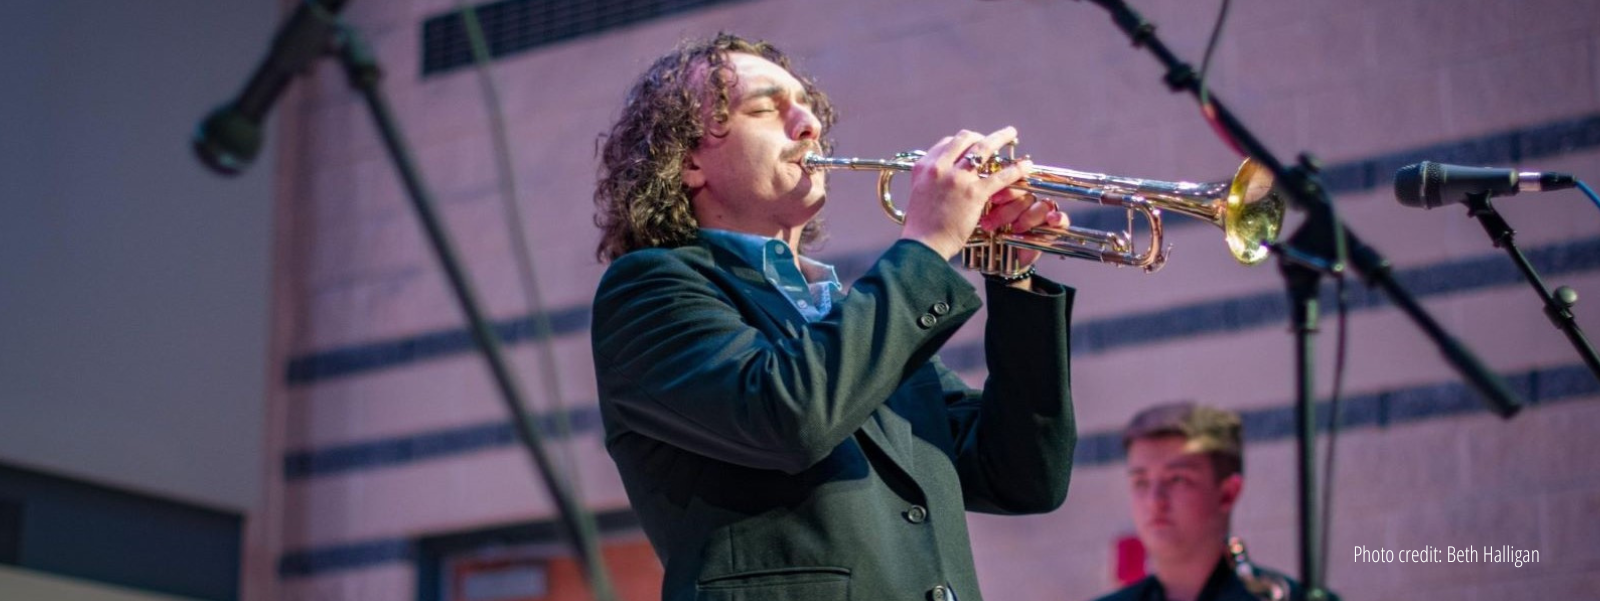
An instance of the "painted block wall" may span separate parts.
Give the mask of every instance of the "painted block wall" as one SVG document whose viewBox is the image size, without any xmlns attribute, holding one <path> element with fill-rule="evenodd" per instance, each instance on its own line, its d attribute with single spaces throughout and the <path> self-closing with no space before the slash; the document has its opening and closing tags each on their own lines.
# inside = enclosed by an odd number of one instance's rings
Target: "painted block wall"
<svg viewBox="0 0 1600 601">
<path fill-rule="evenodd" d="M 1386 255 L 1439 321 L 1536 402 L 1511 422 L 1491 417 L 1405 317 L 1353 279 L 1330 557 L 1330 584 L 1348 599 L 1579 597 L 1600 589 L 1600 442 L 1600 388 L 1510 264 L 1460 207 L 1422 211 L 1399 206 L 1389 187 L 1394 168 L 1419 159 L 1522 166 L 1600 179 L 1600 3 L 1593 1 L 1239 0 L 1214 58 L 1212 88 L 1282 158 L 1308 151 L 1320 158 L 1347 224 Z M 462 319 L 361 105 L 332 64 L 320 66 L 282 107 L 273 323 L 274 375 L 269 415 L 268 519 L 250 543 L 247 595 L 303 600 L 418 598 L 416 542 L 432 536 L 550 521 L 552 506 L 505 427 L 506 416 L 482 363 L 462 336 Z M 626 87 L 651 59 L 683 38 L 728 30 L 777 42 L 829 92 L 842 116 L 832 135 L 839 154 L 876 158 L 927 145 L 957 130 L 1018 126 L 1025 151 L 1042 164 L 1162 180 L 1215 180 L 1229 176 L 1239 161 L 1202 121 L 1191 99 L 1167 93 L 1155 60 L 1132 47 L 1092 3 L 1040 0 L 759 0 L 704 10 L 506 57 L 493 66 L 507 118 L 521 210 L 552 323 L 561 401 L 575 411 L 574 434 L 556 447 L 578 467 L 587 504 L 599 512 L 625 516 L 627 502 L 599 439 L 586 310 L 604 266 L 595 261 L 591 200 L 597 139 L 616 116 Z M 1226 256 L 1218 229 L 1169 218 L 1172 260 L 1156 275 L 1074 261 L 1044 262 L 1042 273 L 1077 287 L 1073 379 L 1082 442 L 1068 504 L 1048 516 L 970 518 L 983 593 L 994 600 L 1087 599 L 1109 590 L 1113 540 L 1132 530 L 1115 434 L 1132 414 L 1151 403 L 1190 399 L 1243 411 L 1247 420 L 1246 494 L 1234 520 L 1258 561 L 1293 573 L 1296 566 L 1293 446 L 1285 421 L 1293 391 L 1293 352 L 1275 266 L 1242 267 Z M 448 0 L 353 2 L 346 16 L 369 36 L 387 72 L 384 84 L 489 312 L 513 335 L 508 354 L 540 412 L 551 408 L 529 329 L 530 308 L 519 289 L 478 75 L 469 69 L 421 77 L 421 21 L 456 7 Z M 1600 332 L 1600 245 L 1600 212 L 1575 191 L 1507 198 L 1497 203 L 1551 284 L 1575 288 L 1581 326 Z M 816 255 L 855 274 L 898 235 L 872 201 L 872 177 L 840 173 L 830 181 L 829 242 Z M 1393 548 L 1506 545 L 1542 552 L 1537 565 L 1354 563 L 1357 546 Z M 1176 52 L 1197 64 L 1219 3 L 1190 0 L 1138 0 Z M 982 383 L 981 328 L 969 324 L 943 352 L 973 384 Z M 1332 392 L 1335 318 L 1327 303 L 1317 350 L 1319 391 Z M 1115 223 L 1120 217 L 1085 207 L 1073 213 L 1080 223 Z M 646 568 L 617 575 L 630 583 L 657 577 Z M 638 541 L 638 531 L 620 527 L 607 536 Z"/>
</svg>

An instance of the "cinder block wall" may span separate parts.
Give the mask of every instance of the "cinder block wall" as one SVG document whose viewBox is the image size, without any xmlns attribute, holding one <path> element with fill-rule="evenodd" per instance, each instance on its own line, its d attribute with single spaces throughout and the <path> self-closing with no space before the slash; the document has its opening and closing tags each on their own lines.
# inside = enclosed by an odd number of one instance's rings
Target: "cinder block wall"
<svg viewBox="0 0 1600 601">
<path fill-rule="evenodd" d="M 1600 3 L 1593 0 L 1238 0 L 1214 60 L 1213 87 L 1281 158 L 1317 154 L 1346 222 L 1386 256 L 1432 314 L 1535 403 L 1510 422 L 1491 417 L 1404 315 L 1353 278 L 1330 553 L 1330 583 L 1348 599 L 1586 598 L 1600 590 L 1599 386 L 1544 315 L 1532 291 L 1462 208 L 1415 211 L 1392 201 L 1393 169 L 1421 159 L 1563 171 L 1600 182 Z M 324 64 L 282 106 L 267 495 L 263 519 L 252 525 L 246 568 L 248 599 L 417 599 L 425 542 L 442 536 L 550 521 L 553 510 L 522 450 L 509 438 L 506 415 L 366 113 L 334 64 Z M 881 158 L 966 128 L 984 131 L 1015 124 L 1038 163 L 1162 180 L 1215 180 L 1229 176 L 1239 160 L 1211 133 L 1189 98 L 1166 93 L 1156 61 L 1132 47 L 1092 3 L 1055 0 L 758 0 L 695 12 L 511 56 L 493 64 L 511 133 L 520 204 L 552 324 L 561 398 L 575 413 L 573 435 L 554 446 L 579 467 L 586 503 L 619 525 L 606 528 L 608 545 L 640 544 L 596 423 L 586 309 L 603 267 L 595 261 L 591 198 L 597 137 L 612 122 L 631 77 L 680 38 L 729 30 L 776 41 L 825 87 L 843 113 L 833 136 L 840 154 Z M 1249 437 L 1246 493 L 1234 524 L 1260 562 L 1294 573 L 1297 565 L 1291 413 L 1293 355 L 1280 280 L 1272 263 L 1247 269 L 1226 256 L 1218 229 L 1171 217 L 1171 264 L 1154 276 L 1074 261 L 1044 263 L 1043 273 L 1078 287 L 1073 373 L 1082 442 L 1068 504 L 1049 516 L 970 518 L 985 596 L 1013 600 L 1085 599 L 1109 590 L 1113 539 L 1131 532 L 1116 431 L 1135 411 L 1155 402 L 1191 399 L 1245 411 Z M 552 408 L 530 337 L 530 311 L 517 283 L 478 75 L 469 69 L 421 77 L 421 21 L 456 7 L 450 0 L 352 2 L 346 17 L 368 34 L 386 70 L 385 88 L 488 310 L 513 338 L 508 351 L 538 412 Z M 1570 285 L 1586 299 L 1600 298 L 1600 211 L 1573 191 L 1502 199 L 1498 205 L 1552 285 Z M 871 201 L 872 177 L 840 173 L 830 181 L 830 242 L 817 254 L 855 274 L 898 234 Z M 1135 0 L 1176 52 L 1197 65 L 1219 3 L 1193 0 Z M 1387 564 L 1353 562 L 1353 549 L 1504 546 L 1540 551 L 1535 564 Z M 972 383 L 982 383 L 981 328 L 968 326 L 943 353 Z M 1331 393 L 1336 323 L 1329 303 L 1317 347 L 1319 391 Z M 617 575 L 631 596 L 650 598 L 657 573 L 646 561 Z M 1073 213 L 1080 223 L 1116 224 L 1121 217 L 1086 208 Z M 1600 309 L 1579 303 L 1580 324 L 1600 334 Z"/>
</svg>

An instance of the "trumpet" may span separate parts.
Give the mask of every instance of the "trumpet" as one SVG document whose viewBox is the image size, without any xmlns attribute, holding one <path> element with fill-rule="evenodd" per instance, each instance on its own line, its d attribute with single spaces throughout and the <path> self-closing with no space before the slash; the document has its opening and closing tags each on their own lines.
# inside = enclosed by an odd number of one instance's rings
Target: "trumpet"
<svg viewBox="0 0 1600 601">
<path fill-rule="evenodd" d="M 1231 180 L 1211 183 L 1168 182 L 1107 175 L 1046 166 L 1032 166 L 1024 179 L 1008 187 L 1046 196 L 1125 208 L 1129 224 L 1123 231 L 1111 232 L 1088 228 L 1043 226 L 1024 232 L 974 232 L 962 252 L 964 266 L 988 274 L 1012 275 L 1020 271 L 1016 249 L 1030 249 L 1050 254 L 1136 267 L 1150 274 L 1165 265 L 1171 246 L 1165 242 L 1161 214 L 1163 209 L 1205 221 L 1223 229 L 1224 238 L 1233 257 L 1242 264 L 1253 265 L 1265 260 L 1281 226 L 1286 203 L 1274 190 L 1272 173 L 1253 160 L 1246 159 Z M 880 205 L 892 220 L 904 224 L 904 212 L 894 205 L 889 186 L 895 173 L 909 171 L 924 152 L 910 150 L 887 160 L 825 157 L 811 152 L 801 162 L 806 169 L 836 169 L 879 172 L 878 191 Z M 977 167 L 980 174 L 992 174 L 1019 160 L 1009 150 L 1006 157 L 995 155 Z M 1149 242 L 1136 250 L 1134 227 L 1141 216 L 1148 225 Z"/>
</svg>

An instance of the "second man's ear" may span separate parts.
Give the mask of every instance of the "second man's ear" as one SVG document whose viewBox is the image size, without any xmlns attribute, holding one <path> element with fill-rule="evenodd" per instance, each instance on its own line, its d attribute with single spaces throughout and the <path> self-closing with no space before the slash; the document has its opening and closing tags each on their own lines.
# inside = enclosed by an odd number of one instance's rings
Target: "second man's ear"
<svg viewBox="0 0 1600 601">
<path fill-rule="evenodd" d="M 1221 494 L 1221 501 L 1224 506 L 1224 511 L 1231 511 L 1238 501 L 1242 492 L 1242 474 L 1235 473 L 1223 479 L 1220 484 Z"/>
<path fill-rule="evenodd" d="M 681 169 L 680 176 L 682 181 L 685 186 L 692 190 L 699 189 L 705 185 L 705 175 L 698 164 L 692 152 L 684 157 Z"/>
</svg>

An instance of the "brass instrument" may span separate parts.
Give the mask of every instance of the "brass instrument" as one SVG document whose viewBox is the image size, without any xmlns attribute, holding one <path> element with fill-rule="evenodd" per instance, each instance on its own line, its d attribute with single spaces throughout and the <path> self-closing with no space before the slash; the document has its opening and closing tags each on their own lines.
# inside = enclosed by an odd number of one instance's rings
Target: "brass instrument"
<svg viewBox="0 0 1600 601">
<path fill-rule="evenodd" d="M 1280 229 L 1286 203 L 1273 189 L 1273 174 L 1248 158 L 1230 181 L 1207 183 L 1169 182 L 1106 175 L 1045 166 L 1032 166 L 1025 179 L 1009 187 L 1047 196 L 1122 207 L 1128 211 L 1128 228 L 1118 233 L 1071 226 L 1064 228 L 1044 226 L 1020 233 L 973 233 L 962 253 L 965 266 L 989 274 L 1011 274 L 1018 270 L 1013 251 L 1020 247 L 1063 256 L 1138 267 L 1148 273 L 1163 267 L 1171 247 L 1164 242 L 1161 215 L 1163 209 L 1209 222 L 1222 228 L 1231 253 L 1241 264 L 1252 265 L 1264 260 Z M 806 169 L 835 169 L 879 171 L 878 190 L 880 204 L 892 220 L 904 224 L 904 213 L 894 205 L 888 186 L 896 172 L 910 171 L 923 151 L 900 153 L 890 160 L 825 157 L 810 153 L 801 162 Z M 1150 241 L 1143 251 L 1135 251 L 1133 242 L 1136 214 L 1144 217 L 1150 228 Z M 981 174 L 991 174 L 1020 159 L 995 155 L 978 168 Z"/>
<path fill-rule="evenodd" d="M 1236 536 L 1229 538 L 1227 546 L 1229 564 L 1243 585 L 1254 597 L 1267 601 L 1287 601 L 1290 597 L 1290 587 L 1288 581 L 1280 575 L 1260 569 L 1251 562 L 1242 539 Z"/>
</svg>

